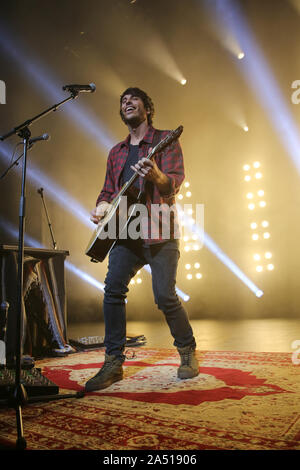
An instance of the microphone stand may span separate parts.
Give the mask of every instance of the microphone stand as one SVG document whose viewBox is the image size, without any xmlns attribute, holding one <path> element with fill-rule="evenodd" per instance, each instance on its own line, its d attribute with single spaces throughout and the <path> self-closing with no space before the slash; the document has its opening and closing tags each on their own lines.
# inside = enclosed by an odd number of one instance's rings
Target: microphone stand
<svg viewBox="0 0 300 470">
<path fill-rule="evenodd" d="M 52 227 L 45 202 L 43 194 L 43 188 L 41 188 L 36 191 L 40 194 L 44 208 L 49 228 L 52 241 L 53 249 L 56 250 L 57 248 L 57 242 L 55 241 L 53 232 Z"/>
<path fill-rule="evenodd" d="M 18 261 L 17 298 L 16 344 L 15 347 L 15 381 L 13 393 L 7 400 L 0 400 L 1 405 L 14 407 L 16 412 L 17 436 L 16 447 L 20 450 L 25 450 L 27 445 L 23 430 L 22 413 L 22 407 L 29 402 L 46 401 L 74 397 L 79 398 L 83 396 L 85 392 L 79 392 L 72 394 L 38 397 L 28 397 L 24 386 L 21 382 L 21 365 L 22 343 L 22 331 L 21 327 L 22 309 L 23 285 L 24 251 L 24 238 L 25 220 L 26 198 L 26 178 L 27 156 L 31 134 L 29 127 L 35 122 L 53 111 L 55 111 L 61 106 L 69 101 L 78 97 L 78 91 L 70 90 L 71 94 L 69 97 L 54 105 L 37 115 L 14 128 L 3 136 L 0 136 L 0 140 L 3 141 L 15 134 L 23 139 L 23 158 L 22 179 L 19 214 Z"/>
</svg>

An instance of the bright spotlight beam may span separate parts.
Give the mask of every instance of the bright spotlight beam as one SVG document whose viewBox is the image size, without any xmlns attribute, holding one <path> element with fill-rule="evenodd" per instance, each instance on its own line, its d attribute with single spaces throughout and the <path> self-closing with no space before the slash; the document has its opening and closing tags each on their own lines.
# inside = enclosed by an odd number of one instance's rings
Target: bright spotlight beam
<svg viewBox="0 0 300 470">
<path fill-rule="evenodd" d="M 185 85 L 187 81 L 181 72 L 173 57 L 169 51 L 165 44 L 159 36 L 154 31 L 149 41 L 144 43 L 145 52 L 145 56 L 152 62 L 152 64 L 162 72 L 171 78 L 177 81 L 182 85 Z"/>
<path fill-rule="evenodd" d="M 195 223 L 193 218 L 186 215 L 183 210 L 180 204 L 177 203 L 178 210 L 181 215 L 186 227 L 195 235 L 196 235 L 201 245 L 203 244 L 237 277 L 258 297 L 262 297 L 263 291 L 254 284 L 241 270 L 220 248 L 212 239 L 208 234 L 204 232 L 203 227 L 201 227 Z"/>
<path fill-rule="evenodd" d="M 232 271 L 235 276 L 236 276 L 259 298 L 263 296 L 263 291 L 256 286 L 241 270 L 218 246 L 212 239 L 209 235 L 205 233 L 204 238 L 204 243 L 207 248 L 225 265 Z"/>
<path fill-rule="evenodd" d="M 237 66 L 239 67 L 250 87 L 257 96 L 270 119 L 284 147 L 300 173 L 300 138 L 297 126 L 271 70 L 249 27 L 246 19 L 236 1 L 232 0 L 212 0 L 205 2 L 209 9 L 213 9 L 218 18 L 218 21 L 223 24 L 228 32 L 232 33 L 239 43 L 245 53 L 245 59 L 237 62 Z"/>
<path fill-rule="evenodd" d="M 29 163 L 27 169 L 27 175 L 33 185 L 37 188 L 41 186 L 45 188 L 49 196 L 56 202 L 66 210 L 71 213 L 90 229 L 92 224 L 89 220 L 89 215 L 87 210 L 58 185 L 55 183 L 41 171 L 31 163 Z M 0 148 L 0 157 L 6 164 L 10 163 L 13 150 L 7 143 L 1 143 Z M 18 169 L 15 165 L 14 170 Z"/>
<path fill-rule="evenodd" d="M 23 73 L 25 73 L 31 81 L 33 87 L 56 102 L 62 99 L 61 93 L 63 82 L 54 77 L 50 71 L 40 64 L 23 49 L 20 44 L 13 39 L 1 21 L 0 28 L 1 32 L 0 39 L 0 44 L 7 55 L 17 63 L 21 68 Z M 66 106 L 62 112 L 67 113 L 70 118 L 88 135 L 103 148 L 109 149 L 113 146 L 115 141 L 98 117 L 88 110 L 77 101 L 73 106 Z"/>
<path fill-rule="evenodd" d="M 103 292 L 104 290 L 104 284 L 100 282 L 87 273 L 83 271 L 70 262 L 65 260 L 65 267 L 71 272 L 81 279 Z M 17 239 L 18 237 L 18 230 L 11 223 L 3 219 L 0 215 L 0 226 L 8 233 L 12 236 Z M 46 247 L 33 238 L 25 234 L 25 241 L 27 245 L 32 247 L 37 248 L 45 249 Z"/>
</svg>

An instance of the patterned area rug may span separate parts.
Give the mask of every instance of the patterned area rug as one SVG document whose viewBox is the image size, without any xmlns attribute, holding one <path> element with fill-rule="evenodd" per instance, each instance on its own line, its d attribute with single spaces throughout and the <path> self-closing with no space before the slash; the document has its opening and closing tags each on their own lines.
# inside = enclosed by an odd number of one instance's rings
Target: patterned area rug
<svg viewBox="0 0 300 470">
<path fill-rule="evenodd" d="M 191 450 L 211 449 L 230 450 L 300 450 L 300 366 L 292 364 L 291 355 L 286 353 L 208 352 L 197 352 L 200 363 L 200 375 L 190 380 L 180 381 L 176 375 L 179 358 L 176 350 L 155 350 L 142 347 L 130 350 L 135 357 L 124 362 L 125 376 L 123 380 L 102 391 L 87 394 L 82 398 L 72 398 L 43 403 L 30 404 L 22 409 L 24 432 L 27 442 L 27 449 L 38 450 L 174 450 L 178 449 Z M 35 365 L 42 368 L 43 375 L 58 385 L 60 394 L 81 390 L 86 380 L 97 372 L 104 359 L 104 350 L 76 353 L 63 358 L 53 358 L 40 361 Z M 14 444 L 16 439 L 15 411 L 11 409 L 2 410 L 0 421 L 0 441 Z"/>
</svg>

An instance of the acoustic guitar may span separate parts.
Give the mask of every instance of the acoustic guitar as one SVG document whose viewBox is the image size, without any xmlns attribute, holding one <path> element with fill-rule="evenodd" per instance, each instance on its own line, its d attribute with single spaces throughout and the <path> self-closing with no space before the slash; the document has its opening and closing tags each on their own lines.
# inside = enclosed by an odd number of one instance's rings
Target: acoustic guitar
<svg viewBox="0 0 300 470">
<path fill-rule="evenodd" d="M 130 179 L 123 185 L 120 191 L 110 204 L 110 207 L 108 208 L 99 222 L 90 240 L 86 249 L 85 254 L 90 257 L 92 262 L 102 262 L 104 260 L 119 238 L 121 233 L 127 226 L 133 211 L 129 214 L 120 213 L 120 207 L 123 196 L 127 196 L 128 200 L 132 203 L 137 203 L 141 196 L 141 190 L 138 194 L 134 194 L 135 187 L 133 187 L 133 183 L 138 176 L 135 172 Z M 156 154 L 167 146 L 180 136 L 183 131 L 183 126 L 179 126 L 178 128 L 172 131 L 153 148 L 146 158 L 151 159 Z M 114 234 L 109 233 L 109 227 L 115 227 L 116 229 Z"/>
</svg>

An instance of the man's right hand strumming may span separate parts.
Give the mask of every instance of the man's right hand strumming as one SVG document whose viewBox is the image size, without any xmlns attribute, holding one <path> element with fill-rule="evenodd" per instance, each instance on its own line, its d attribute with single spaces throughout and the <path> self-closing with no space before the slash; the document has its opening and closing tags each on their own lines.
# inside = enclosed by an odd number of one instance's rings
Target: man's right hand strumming
<svg viewBox="0 0 300 470">
<path fill-rule="evenodd" d="M 98 224 L 100 220 L 104 217 L 106 212 L 109 208 L 110 205 L 111 204 L 106 201 L 103 201 L 98 204 L 98 206 L 91 212 L 91 216 L 90 219 L 94 224 Z"/>
</svg>

